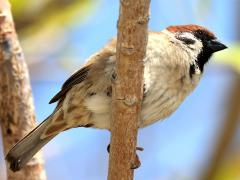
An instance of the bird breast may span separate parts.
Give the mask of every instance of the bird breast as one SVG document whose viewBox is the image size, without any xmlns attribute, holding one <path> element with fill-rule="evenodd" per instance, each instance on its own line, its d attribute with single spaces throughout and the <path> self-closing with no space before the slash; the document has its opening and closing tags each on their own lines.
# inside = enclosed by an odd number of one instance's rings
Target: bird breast
<svg viewBox="0 0 240 180">
<path fill-rule="evenodd" d="M 173 113 L 179 106 L 191 91 L 195 88 L 198 83 L 200 79 L 200 74 L 194 74 L 193 77 L 190 77 L 189 71 L 191 59 L 188 53 L 183 51 L 180 47 L 176 46 L 168 37 L 164 36 L 156 36 L 152 35 L 149 39 L 149 42 L 147 50 L 147 55 L 144 61 L 145 64 L 144 75 L 145 93 L 143 101 L 141 119 L 139 123 L 139 127 L 144 127 L 153 123 L 159 120 L 167 117 Z"/>
</svg>

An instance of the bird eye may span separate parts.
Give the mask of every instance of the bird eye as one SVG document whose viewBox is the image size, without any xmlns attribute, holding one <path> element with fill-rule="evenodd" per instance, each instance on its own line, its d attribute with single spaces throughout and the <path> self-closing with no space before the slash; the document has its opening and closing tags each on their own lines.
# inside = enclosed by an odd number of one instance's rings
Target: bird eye
<svg viewBox="0 0 240 180">
<path fill-rule="evenodd" d="M 177 37 L 177 39 L 188 45 L 196 43 L 195 42 L 195 40 L 185 37 Z"/>
<path fill-rule="evenodd" d="M 200 36 L 202 36 L 204 34 L 203 31 L 199 30 L 197 30 L 197 34 Z"/>
</svg>

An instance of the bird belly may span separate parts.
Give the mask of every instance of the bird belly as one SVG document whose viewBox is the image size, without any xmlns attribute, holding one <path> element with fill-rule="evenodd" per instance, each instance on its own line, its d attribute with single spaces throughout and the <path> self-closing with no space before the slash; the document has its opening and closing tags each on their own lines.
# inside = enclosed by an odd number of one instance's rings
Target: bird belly
<svg viewBox="0 0 240 180">
<path fill-rule="evenodd" d="M 159 93 L 158 96 L 155 94 L 155 99 L 153 100 L 152 94 L 147 95 L 145 100 L 144 100 L 142 108 L 141 119 L 139 123 L 139 127 L 144 127 L 154 123 L 167 117 L 173 113 L 179 106 L 183 100 L 184 98 L 180 95 L 172 90 L 168 89 L 164 90 L 161 90 L 162 94 Z"/>
<path fill-rule="evenodd" d="M 187 77 L 185 76 L 181 76 L 183 77 L 176 79 L 178 80 L 170 81 L 166 81 L 165 86 L 163 84 L 159 83 L 153 83 L 152 87 L 146 92 L 145 99 L 144 97 L 143 102 L 141 116 L 142 118 L 139 125 L 140 127 L 144 127 L 149 125 L 159 120 L 165 119 L 166 118 L 172 114 L 181 104 L 184 100 L 193 90 L 196 86 L 199 80 L 199 77 L 196 77 L 196 80 L 192 81 Z"/>
</svg>

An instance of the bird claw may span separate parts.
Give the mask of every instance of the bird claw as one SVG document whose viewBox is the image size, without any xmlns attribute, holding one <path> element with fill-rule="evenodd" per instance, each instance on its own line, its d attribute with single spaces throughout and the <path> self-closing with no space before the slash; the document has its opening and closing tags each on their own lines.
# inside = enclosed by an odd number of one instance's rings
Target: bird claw
<svg viewBox="0 0 240 180">
<path fill-rule="evenodd" d="M 136 150 L 141 151 L 145 150 L 144 149 L 143 147 L 136 147 Z"/>
<path fill-rule="evenodd" d="M 137 154 L 136 154 L 134 162 L 131 167 L 131 169 L 136 169 L 140 167 L 141 165 L 140 159 L 139 158 Z M 141 147 L 136 147 L 136 150 L 141 151 L 143 151 L 145 149 Z M 110 143 L 107 147 L 107 150 L 109 154 L 110 152 Z"/>
<path fill-rule="evenodd" d="M 107 152 L 110 153 L 110 144 L 108 144 L 107 148 Z"/>
<path fill-rule="evenodd" d="M 134 169 L 132 170 L 139 168 L 141 165 L 140 159 L 139 158 L 137 154 L 136 154 L 134 162 L 131 167 L 131 169 Z"/>
<path fill-rule="evenodd" d="M 144 149 L 143 147 L 136 147 L 136 150 L 141 151 L 145 150 Z M 108 144 L 107 148 L 107 152 L 110 153 L 110 144 Z"/>
</svg>

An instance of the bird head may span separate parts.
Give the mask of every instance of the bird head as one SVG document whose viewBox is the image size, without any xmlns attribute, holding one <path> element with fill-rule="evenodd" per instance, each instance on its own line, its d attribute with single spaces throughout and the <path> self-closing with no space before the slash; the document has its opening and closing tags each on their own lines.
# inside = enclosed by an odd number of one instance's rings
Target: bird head
<svg viewBox="0 0 240 180">
<path fill-rule="evenodd" d="M 214 34 L 207 29 L 201 26 L 195 25 L 181 25 L 177 26 L 170 26 L 165 30 L 174 37 L 178 44 L 180 44 L 183 49 L 189 52 L 195 57 L 195 61 L 197 65 L 201 72 L 203 71 L 204 67 L 204 66 L 208 61 L 212 55 L 215 52 L 223 50 L 227 48 L 227 46 L 220 42 Z"/>
</svg>

